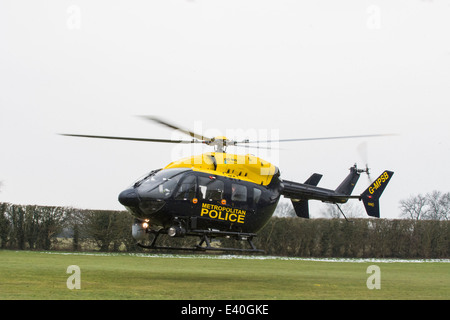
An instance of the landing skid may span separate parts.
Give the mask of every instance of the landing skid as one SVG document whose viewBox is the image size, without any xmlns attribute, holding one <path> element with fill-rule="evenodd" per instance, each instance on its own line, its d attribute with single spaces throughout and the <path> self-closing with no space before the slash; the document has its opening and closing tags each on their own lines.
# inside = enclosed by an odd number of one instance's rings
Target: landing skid
<svg viewBox="0 0 450 320">
<path fill-rule="evenodd" d="M 192 247 L 159 246 L 156 243 L 160 234 L 167 234 L 167 230 L 149 231 L 155 235 L 150 245 L 145 245 L 137 243 L 140 247 L 147 249 L 179 250 L 196 251 L 206 251 L 245 252 L 260 253 L 265 252 L 256 248 L 252 241 L 256 234 L 252 233 L 233 232 L 210 230 L 190 230 L 185 236 L 200 237 L 198 244 Z M 239 241 L 246 241 L 250 248 L 227 248 L 215 247 L 211 245 L 211 240 L 218 237 L 227 238 L 233 238 Z"/>
</svg>

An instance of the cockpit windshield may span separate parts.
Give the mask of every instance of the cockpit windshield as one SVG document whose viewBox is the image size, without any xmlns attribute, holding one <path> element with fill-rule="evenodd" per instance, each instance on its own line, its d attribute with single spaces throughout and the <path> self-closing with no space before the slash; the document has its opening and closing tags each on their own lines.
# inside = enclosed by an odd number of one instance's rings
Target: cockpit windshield
<svg viewBox="0 0 450 320">
<path fill-rule="evenodd" d="M 173 169 L 168 169 L 157 171 L 152 171 L 145 177 L 139 181 L 135 183 L 134 187 L 138 190 L 140 196 L 143 198 L 149 197 L 154 198 L 168 198 L 172 194 L 184 172 L 188 171 L 190 169 L 182 168 L 175 168 Z"/>
</svg>

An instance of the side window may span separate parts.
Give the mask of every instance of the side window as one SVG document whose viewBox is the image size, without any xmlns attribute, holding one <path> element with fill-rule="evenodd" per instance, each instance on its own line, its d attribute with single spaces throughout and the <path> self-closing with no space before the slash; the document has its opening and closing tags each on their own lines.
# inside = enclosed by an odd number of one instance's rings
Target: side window
<svg viewBox="0 0 450 320">
<path fill-rule="evenodd" d="M 262 192 L 261 190 L 257 188 L 253 188 L 253 201 L 254 205 L 258 204 L 259 201 L 261 196 Z"/>
<path fill-rule="evenodd" d="M 197 181 L 196 176 L 192 175 L 189 175 L 182 180 L 180 184 L 177 192 L 175 195 L 174 199 L 177 200 L 191 200 L 195 198 L 196 197 Z"/>
<path fill-rule="evenodd" d="M 247 187 L 243 185 L 232 183 L 232 188 L 231 199 L 232 201 L 245 202 L 247 201 Z"/>
<path fill-rule="evenodd" d="M 199 177 L 199 195 L 200 199 L 210 201 L 219 201 L 223 199 L 224 189 L 224 185 L 223 181 L 218 180 L 204 177 Z"/>
</svg>

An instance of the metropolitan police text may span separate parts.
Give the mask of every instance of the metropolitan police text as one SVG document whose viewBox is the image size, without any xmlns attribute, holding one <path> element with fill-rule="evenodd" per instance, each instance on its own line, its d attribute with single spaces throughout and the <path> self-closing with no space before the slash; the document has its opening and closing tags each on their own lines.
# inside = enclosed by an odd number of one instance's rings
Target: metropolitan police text
<svg viewBox="0 0 450 320">
<path fill-rule="evenodd" d="M 202 203 L 201 216 L 208 216 L 209 218 L 222 220 L 227 221 L 240 223 L 244 223 L 246 211 L 240 209 L 222 206 L 205 203 Z"/>
</svg>

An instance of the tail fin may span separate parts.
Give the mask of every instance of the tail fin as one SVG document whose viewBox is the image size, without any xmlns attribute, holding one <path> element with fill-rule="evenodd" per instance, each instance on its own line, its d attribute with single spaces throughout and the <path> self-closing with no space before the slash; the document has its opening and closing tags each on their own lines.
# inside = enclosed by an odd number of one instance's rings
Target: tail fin
<svg viewBox="0 0 450 320">
<path fill-rule="evenodd" d="M 322 177 L 322 175 L 317 173 L 313 173 L 304 183 L 305 184 L 311 185 L 313 186 L 317 186 L 320 181 Z"/>
<path fill-rule="evenodd" d="M 303 199 L 297 200 L 291 199 L 296 215 L 299 217 L 308 219 L 309 217 L 309 208 L 308 201 L 307 199 Z M 305 182 L 304 184 L 310 185 L 313 186 L 317 186 L 322 177 L 322 175 L 317 173 L 315 173 L 309 177 Z"/>
<path fill-rule="evenodd" d="M 394 173 L 394 172 L 385 170 L 360 196 L 360 200 L 362 200 L 364 204 L 367 214 L 370 216 L 380 218 L 379 199 L 383 192 L 386 186 L 390 180 Z"/>
<path fill-rule="evenodd" d="M 298 217 L 303 218 L 309 219 L 309 207 L 308 200 L 297 200 L 291 199 L 294 209 L 295 212 Z"/>
<path fill-rule="evenodd" d="M 350 172 L 348 175 L 336 189 L 335 192 L 340 194 L 349 195 L 351 194 L 358 180 L 360 175 L 356 166 L 356 165 L 350 168 Z"/>
</svg>

